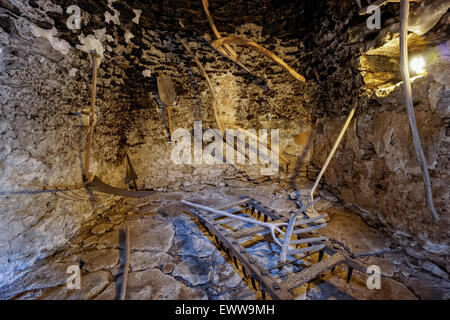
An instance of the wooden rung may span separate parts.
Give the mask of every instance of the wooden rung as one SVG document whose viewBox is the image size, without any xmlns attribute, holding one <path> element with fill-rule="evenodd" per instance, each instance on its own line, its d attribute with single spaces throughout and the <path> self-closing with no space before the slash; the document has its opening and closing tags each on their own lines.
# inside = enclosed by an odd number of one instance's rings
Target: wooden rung
<svg viewBox="0 0 450 320">
<path fill-rule="evenodd" d="M 290 251 L 288 251 L 288 254 L 291 255 L 299 254 L 312 251 L 319 251 L 325 248 L 326 245 L 324 244 L 320 244 L 322 245 L 316 245 L 303 248 Z"/>
<path fill-rule="evenodd" d="M 232 236 L 236 239 L 238 239 L 249 236 L 254 235 L 261 232 L 268 230 L 267 228 L 261 226 L 258 226 L 248 229 L 232 232 Z"/>
<path fill-rule="evenodd" d="M 308 219 L 298 220 L 296 220 L 295 226 L 311 223 L 324 218 L 327 217 L 327 214 L 324 214 L 322 215 Z"/>
<path fill-rule="evenodd" d="M 301 260 L 304 259 L 318 252 L 312 252 L 314 253 L 310 253 L 301 257 L 295 258 L 295 259 L 280 263 L 275 266 L 271 268 L 266 270 L 267 272 L 271 271 L 275 269 L 277 269 L 286 265 L 293 264 L 304 264 L 304 261 Z"/>
<path fill-rule="evenodd" d="M 294 240 L 290 241 L 290 244 L 296 244 L 311 243 L 323 241 L 327 240 L 327 238 L 322 236 L 321 237 L 305 238 L 306 239 Z"/>
<path fill-rule="evenodd" d="M 345 256 L 340 253 L 337 253 L 318 263 L 314 264 L 298 273 L 281 282 L 280 286 L 287 290 L 291 290 L 296 288 L 314 279 L 322 273 L 342 263 L 346 260 Z"/>
<path fill-rule="evenodd" d="M 328 224 L 326 223 L 306 228 L 297 229 L 293 231 L 293 234 L 298 234 L 307 233 L 324 227 Z"/>
<path fill-rule="evenodd" d="M 255 210 L 264 215 L 271 218 L 273 220 L 279 220 L 280 218 L 280 216 L 276 213 L 271 211 L 264 207 L 256 201 L 250 200 L 249 203 Z"/>
<path fill-rule="evenodd" d="M 256 234 L 267 230 L 267 228 L 260 226 L 257 226 L 244 230 L 232 232 L 232 236 L 237 239 L 248 236 Z M 271 223 L 275 224 L 276 223 L 280 223 L 287 222 L 287 219 L 285 218 L 281 219 L 271 221 Z"/>
</svg>

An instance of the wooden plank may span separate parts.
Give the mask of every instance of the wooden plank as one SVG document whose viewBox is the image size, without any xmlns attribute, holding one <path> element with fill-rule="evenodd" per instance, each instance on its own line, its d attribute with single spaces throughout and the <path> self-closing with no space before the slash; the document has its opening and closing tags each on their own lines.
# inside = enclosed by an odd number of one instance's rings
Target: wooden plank
<svg viewBox="0 0 450 320">
<path fill-rule="evenodd" d="M 318 225 L 317 225 L 305 228 L 293 230 L 293 234 L 297 235 L 298 234 L 309 233 L 316 230 L 320 229 L 326 226 L 328 224 L 326 223 Z"/>
<path fill-rule="evenodd" d="M 303 248 L 290 251 L 287 253 L 290 255 L 302 254 L 306 252 L 316 252 L 321 250 L 325 248 L 326 245 L 324 244 L 319 244 L 321 245 L 316 245 L 305 247 Z"/>
<path fill-rule="evenodd" d="M 89 175 L 91 152 L 93 144 L 93 135 L 95 123 L 95 113 L 96 91 L 97 80 L 98 62 L 99 56 L 94 52 L 90 52 L 93 57 L 93 73 L 92 78 L 91 97 L 91 101 L 89 115 L 89 130 L 86 143 L 86 148 L 84 168 L 84 172 L 83 176 L 85 181 L 89 179 Z"/>
<path fill-rule="evenodd" d="M 340 253 L 336 253 L 330 257 L 318 263 L 316 263 L 296 274 L 283 281 L 280 285 L 286 290 L 291 290 L 296 288 L 314 279 L 322 273 L 346 261 L 346 257 Z"/>
<path fill-rule="evenodd" d="M 266 230 L 268 230 L 267 228 L 260 226 L 255 226 L 255 227 L 248 229 L 241 230 L 233 232 L 232 231 L 232 236 L 236 239 L 238 239 L 256 234 L 257 234 Z"/>
</svg>

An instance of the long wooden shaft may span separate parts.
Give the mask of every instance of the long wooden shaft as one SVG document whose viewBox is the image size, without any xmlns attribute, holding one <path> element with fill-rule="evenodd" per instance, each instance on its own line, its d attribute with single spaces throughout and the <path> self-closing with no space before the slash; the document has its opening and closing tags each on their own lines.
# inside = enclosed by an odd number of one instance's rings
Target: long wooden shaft
<svg viewBox="0 0 450 320">
<path fill-rule="evenodd" d="M 169 134 L 170 136 L 169 138 L 172 142 L 172 134 L 173 130 L 172 123 L 171 106 L 166 106 L 167 111 L 168 121 Z"/>
<path fill-rule="evenodd" d="M 322 176 L 327 168 L 337 149 L 348 127 L 355 112 L 355 109 L 353 108 L 350 113 L 338 137 L 334 144 L 334 145 L 326 160 L 326 161 L 319 174 L 311 190 L 310 191 L 309 197 L 312 202 L 314 192 L 318 185 Z"/>
<path fill-rule="evenodd" d="M 222 38 L 214 23 L 209 11 L 209 4 L 207 0 L 202 0 L 203 7 L 209 23 L 212 30 L 217 39 L 218 39 Z M 238 61 L 238 56 L 236 52 L 232 49 L 230 45 L 226 44 L 225 43 L 224 47 L 230 57 L 234 60 Z"/>
<path fill-rule="evenodd" d="M 91 152 L 93 141 L 93 135 L 95 119 L 95 111 L 96 89 L 97 76 L 98 60 L 98 55 L 93 54 L 93 74 L 92 79 L 91 96 L 91 100 L 89 120 L 89 130 L 87 140 L 87 148 L 85 158 L 85 162 L 84 177 L 85 179 L 89 178 L 89 174 L 90 162 Z"/>
<path fill-rule="evenodd" d="M 125 262 L 121 287 L 120 292 L 120 300 L 125 300 L 127 282 L 129 265 L 130 263 L 130 241 L 129 230 L 128 225 L 126 225 L 125 230 Z"/>
<path fill-rule="evenodd" d="M 222 135 L 223 135 L 223 130 L 222 125 L 219 119 L 219 112 L 215 96 L 214 89 L 214 88 L 207 73 L 205 69 L 201 63 L 190 49 L 186 42 L 177 35 L 179 34 L 175 34 L 176 39 L 178 40 L 193 59 L 195 63 L 196 63 L 202 74 L 207 82 L 210 89 L 212 98 L 213 110 L 217 126 Z"/>
<path fill-rule="evenodd" d="M 251 47 L 257 50 L 264 55 L 273 61 L 281 66 L 290 73 L 293 77 L 301 82 L 306 83 L 306 80 L 303 76 L 299 74 L 280 58 L 270 51 L 261 46 L 257 43 L 251 40 L 249 40 L 239 36 L 229 36 L 227 37 L 223 37 L 214 41 L 212 44 L 216 47 L 219 47 L 228 43 L 229 43 Z"/>
<path fill-rule="evenodd" d="M 411 133 L 417 156 L 422 173 L 425 187 L 427 206 L 436 221 L 439 221 L 439 216 L 434 206 L 431 185 L 428 170 L 424 153 L 421 143 L 414 112 L 409 70 L 408 61 L 408 49 L 407 40 L 408 26 L 409 4 L 409 0 L 401 0 L 400 31 L 400 63 L 405 95 L 406 107 Z"/>
</svg>

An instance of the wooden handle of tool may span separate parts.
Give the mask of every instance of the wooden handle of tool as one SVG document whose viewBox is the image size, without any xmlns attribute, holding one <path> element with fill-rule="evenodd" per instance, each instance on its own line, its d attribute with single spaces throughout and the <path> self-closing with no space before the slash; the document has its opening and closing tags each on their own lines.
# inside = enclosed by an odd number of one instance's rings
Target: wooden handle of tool
<svg viewBox="0 0 450 320">
<path fill-rule="evenodd" d="M 93 75 L 92 80 L 91 97 L 91 101 L 89 119 L 89 131 L 87 141 L 87 148 L 85 158 L 85 162 L 84 175 L 85 179 L 89 179 L 89 174 L 90 162 L 91 152 L 93 141 L 93 136 L 95 117 L 95 111 L 96 89 L 97 75 L 98 61 L 99 57 L 97 54 L 91 53 L 93 57 Z"/>
<path fill-rule="evenodd" d="M 127 224 L 125 227 L 125 263 L 123 273 L 123 277 L 120 292 L 120 297 L 119 295 L 120 300 L 125 300 L 127 283 L 129 266 L 130 264 L 130 239 L 129 228 Z"/>
<path fill-rule="evenodd" d="M 172 140 L 172 121 L 171 110 L 171 106 L 167 106 L 168 123 L 169 128 L 170 140 Z"/>
</svg>

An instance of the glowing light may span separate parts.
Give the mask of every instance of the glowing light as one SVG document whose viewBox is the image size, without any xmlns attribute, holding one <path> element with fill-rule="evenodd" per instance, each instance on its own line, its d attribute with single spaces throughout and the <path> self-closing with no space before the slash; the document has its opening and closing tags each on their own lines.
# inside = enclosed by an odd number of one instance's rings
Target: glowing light
<svg viewBox="0 0 450 320">
<path fill-rule="evenodd" d="M 410 67 L 414 73 L 419 74 L 425 73 L 425 60 L 421 57 L 416 57 L 410 60 Z"/>
</svg>

